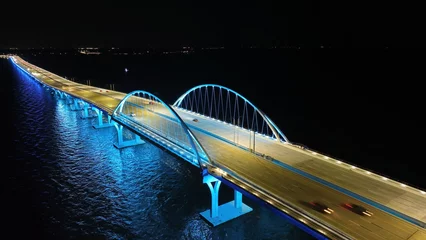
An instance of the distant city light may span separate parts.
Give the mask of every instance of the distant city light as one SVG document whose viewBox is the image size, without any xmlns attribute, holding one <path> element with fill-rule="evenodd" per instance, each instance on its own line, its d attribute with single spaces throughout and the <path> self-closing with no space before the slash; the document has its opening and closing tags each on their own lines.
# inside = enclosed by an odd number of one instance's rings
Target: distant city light
<svg viewBox="0 0 426 240">
<path fill-rule="evenodd" d="M 128 71 L 128 69 L 126 67 L 125 70 L 126 74 Z"/>
</svg>

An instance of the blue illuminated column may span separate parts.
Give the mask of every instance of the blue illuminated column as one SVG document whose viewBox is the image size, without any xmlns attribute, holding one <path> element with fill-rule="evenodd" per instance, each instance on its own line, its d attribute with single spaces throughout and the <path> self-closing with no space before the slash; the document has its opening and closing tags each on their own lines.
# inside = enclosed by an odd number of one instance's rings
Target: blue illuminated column
<svg viewBox="0 0 426 240">
<path fill-rule="evenodd" d="M 65 95 L 66 94 L 61 91 L 57 90 L 55 91 L 57 96 L 59 96 L 59 99 L 64 99 Z"/>
<path fill-rule="evenodd" d="M 60 96 L 60 91 L 56 90 L 57 89 L 52 88 L 52 92 L 51 92 L 53 96 L 54 94 L 55 98 L 56 96 Z"/>
<path fill-rule="evenodd" d="M 68 103 L 68 100 L 70 96 L 66 93 L 64 92 L 62 92 L 62 96 L 61 99 L 65 100 L 65 103 Z"/>
<path fill-rule="evenodd" d="M 65 100 L 66 104 L 70 105 L 73 104 L 73 97 L 71 97 L 71 96 L 67 94 L 66 96 L 65 94 Z"/>
<path fill-rule="evenodd" d="M 88 103 L 84 102 L 82 102 L 83 108 L 83 116 L 82 114 L 81 118 L 87 118 L 91 117 L 89 115 L 89 107 L 90 107 Z"/>
<path fill-rule="evenodd" d="M 218 217 L 218 207 L 219 191 L 221 183 L 221 181 L 214 181 L 208 180 L 208 182 L 206 182 L 210 190 L 211 194 L 211 203 L 210 216 L 211 218 L 215 218 Z M 211 175 L 207 175 L 210 176 L 211 178 Z"/>
<path fill-rule="evenodd" d="M 71 108 L 71 110 L 76 111 L 83 110 L 80 108 L 80 104 L 81 100 L 76 98 L 73 98 L 73 102 L 71 106 Z M 72 108 L 73 107 L 74 105 L 74 108 Z"/>
<path fill-rule="evenodd" d="M 139 135 L 135 134 L 134 135 L 134 139 L 130 140 L 124 140 L 123 131 L 123 125 L 120 124 L 116 122 L 112 122 L 115 127 L 117 131 L 118 142 L 113 144 L 115 145 L 114 146 L 119 149 L 123 148 L 137 145 L 145 143 L 140 137 Z"/>
<path fill-rule="evenodd" d="M 222 182 L 210 174 L 203 176 L 203 183 L 206 183 L 210 190 L 211 194 L 211 209 L 205 211 L 199 214 L 214 226 L 216 226 L 225 222 L 229 221 L 242 215 L 252 211 L 252 208 L 251 208 L 242 202 L 242 194 L 236 190 L 234 190 L 234 200 L 219 206 L 219 189 Z"/>
<path fill-rule="evenodd" d="M 92 126 L 97 129 L 102 128 L 113 126 L 113 124 L 111 122 L 111 116 L 109 115 L 107 115 L 107 121 L 105 124 L 103 121 L 103 113 L 102 111 L 98 109 L 93 107 L 92 109 L 97 115 L 98 124 Z"/>
</svg>

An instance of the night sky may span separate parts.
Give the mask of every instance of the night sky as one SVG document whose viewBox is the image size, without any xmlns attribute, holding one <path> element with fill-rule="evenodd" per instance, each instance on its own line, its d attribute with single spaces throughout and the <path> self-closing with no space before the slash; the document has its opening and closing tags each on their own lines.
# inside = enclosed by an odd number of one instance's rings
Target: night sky
<svg viewBox="0 0 426 240">
<path fill-rule="evenodd" d="M 198 47 L 221 46 L 238 48 L 252 46 L 262 47 L 281 46 L 322 47 L 380 47 L 421 47 L 423 43 L 422 30 L 422 14 L 418 13 L 420 9 L 415 6 L 391 5 L 391 4 L 338 1 L 288 1 L 262 2 L 264 6 L 238 6 L 224 5 L 218 2 L 207 2 L 195 6 L 162 1 L 162 8 L 147 7 L 140 3 L 127 3 L 123 1 L 86 2 L 72 1 L 51 3 L 47 2 L 23 2 L 16 3 L 10 2 L 2 3 L 2 36 L 0 40 L 0 48 L 17 47 L 125 47 L 148 48 L 172 48 L 186 46 Z"/>
</svg>

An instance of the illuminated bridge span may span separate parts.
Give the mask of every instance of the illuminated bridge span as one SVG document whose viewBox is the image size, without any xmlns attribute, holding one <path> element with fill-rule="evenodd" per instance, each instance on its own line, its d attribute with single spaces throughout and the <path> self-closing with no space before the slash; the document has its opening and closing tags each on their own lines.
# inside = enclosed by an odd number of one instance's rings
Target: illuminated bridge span
<svg viewBox="0 0 426 240">
<path fill-rule="evenodd" d="M 201 169 L 203 180 L 211 190 L 212 208 L 200 214 L 214 226 L 251 211 L 250 207 L 243 203 L 242 194 L 249 197 L 280 215 L 319 239 L 360 239 L 373 240 L 426 239 L 425 223 L 426 219 L 426 195 L 424 191 L 397 182 L 327 156 L 290 142 L 273 121 L 248 100 L 236 92 L 225 87 L 211 84 L 194 87 L 185 93 L 172 105 L 167 104 L 157 97 L 146 91 L 135 91 L 128 94 L 80 84 L 70 81 L 31 64 L 16 56 L 10 58 L 13 64 L 39 82 L 52 93 L 69 103 L 71 110 L 80 111 L 83 118 L 96 118 L 95 128 L 116 127 L 118 139 L 114 144 L 118 149 L 144 143 L 141 136 L 159 145 Z M 219 188 L 222 182 L 234 189 L 234 201 L 218 206 Z M 373 215 L 369 217 L 356 214 L 344 207 L 344 203 L 358 204 L 366 207 Z M 316 211 L 309 203 L 313 201 L 321 201 L 334 210 L 332 214 Z"/>
</svg>

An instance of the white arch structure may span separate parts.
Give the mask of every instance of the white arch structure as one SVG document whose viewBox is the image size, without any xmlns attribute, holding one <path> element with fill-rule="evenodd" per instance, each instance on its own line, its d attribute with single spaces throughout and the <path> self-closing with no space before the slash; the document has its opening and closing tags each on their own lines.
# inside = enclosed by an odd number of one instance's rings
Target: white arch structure
<svg viewBox="0 0 426 240">
<path fill-rule="evenodd" d="M 283 142 L 290 142 L 287 138 L 271 119 L 246 98 L 233 90 L 226 87 L 214 84 L 203 84 L 190 89 L 177 99 L 173 106 L 191 111 L 235 125 L 239 127 L 248 129 L 260 134 L 269 136 Z"/>
<path fill-rule="evenodd" d="M 165 109 L 169 111 L 161 113 L 155 113 L 178 123 L 186 135 L 189 142 L 191 146 L 191 150 L 196 157 L 200 168 L 204 168 L 206 165 L 206 163 L 210 164 L 212 163 L 207 153 L 194 135 L 189 128 L 179 116 L 171 107 L 156 96 L 148 92 L 141 90 L 137 90 L 129 93 L 122 99 L 113 112 L 112 116 L 113 118 L 119 116 L 123 112 L 123 108 L 126 103 L 128 103 L 141 108 L 146 108 L 146 105 L 151 106 L 160 105 Z M 201 151 L 204 157 L 203 159 L 198 151 Z M 131 97 L 136 97 L 132 99 Z"/>
</svg>

